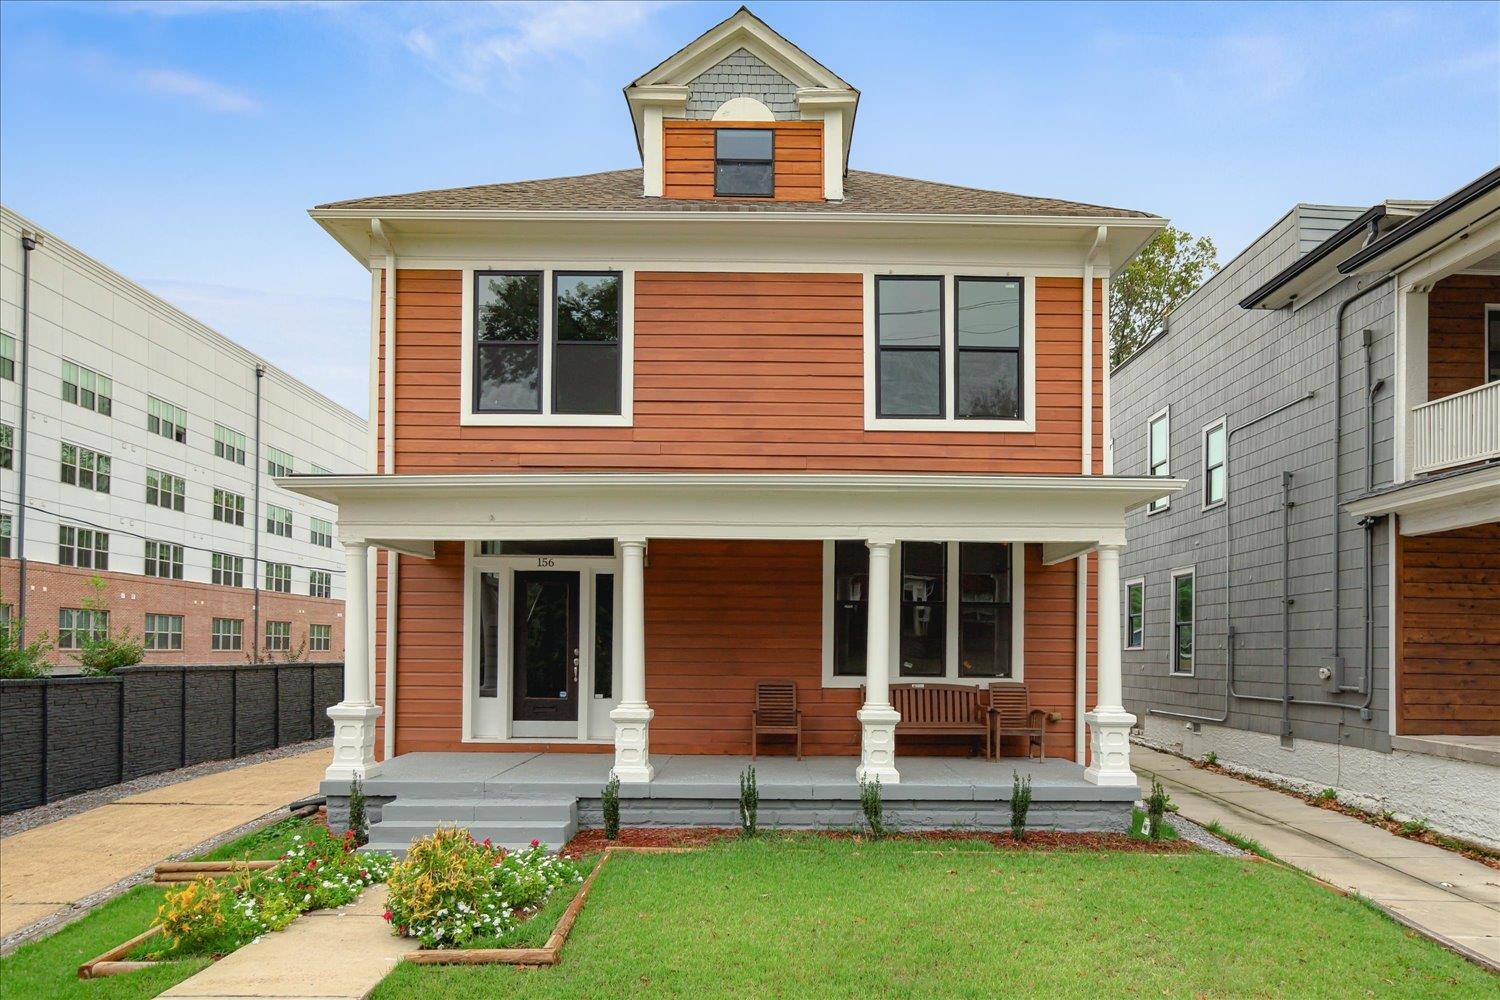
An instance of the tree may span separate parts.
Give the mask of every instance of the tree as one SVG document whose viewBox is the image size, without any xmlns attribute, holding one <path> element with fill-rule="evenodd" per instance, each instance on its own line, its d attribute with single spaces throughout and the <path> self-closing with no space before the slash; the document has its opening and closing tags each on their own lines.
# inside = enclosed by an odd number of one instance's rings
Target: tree
<svg viewBox="0 0 1500 1000">
<path fill-rule="evenodd" d="M 1169 313 L 1190 295 L 1219 267 L 1215 245 L 1210 237 L 1196 237 L 1185 231 L 1170 226 L 1154 236 L 1111 286 L 1110 321 L 1112 340 L 1110 351 L 1110 367 L 1119 365 L 1159 332 Z"/>
</svg>

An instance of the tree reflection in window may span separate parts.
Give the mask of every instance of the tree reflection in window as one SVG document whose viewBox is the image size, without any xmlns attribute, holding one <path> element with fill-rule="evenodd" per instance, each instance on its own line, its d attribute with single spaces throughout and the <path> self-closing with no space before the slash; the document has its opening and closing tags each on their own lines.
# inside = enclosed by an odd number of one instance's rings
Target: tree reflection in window
<svg viewBox="0 0 1500 1000">
<path fill-rule="evenodd" d="M 479 412 L 539 412 L 541 408 L 541 275 L 535 272 L 519 273 L 481 272 L 476 275 L 476 377 L 475 410 Z"/>
</svg>

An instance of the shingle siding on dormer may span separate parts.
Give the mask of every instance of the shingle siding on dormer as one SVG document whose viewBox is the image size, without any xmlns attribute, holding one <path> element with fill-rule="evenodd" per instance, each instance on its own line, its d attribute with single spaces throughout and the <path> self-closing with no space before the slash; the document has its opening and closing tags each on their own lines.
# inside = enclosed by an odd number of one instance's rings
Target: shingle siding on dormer
<svg viewBox="0 0 1500 1000">
<path fill-rule="evenodd" d="M 797 119 L 796 85 L 744 48 L 740 48 L 695 78 L 689 85 L 689 96 L 684 115 L 689 119 L 711 119 L 721 105 L 734 97 L 751 97 L 766 105 L 777 120 Z"/>
</svg>

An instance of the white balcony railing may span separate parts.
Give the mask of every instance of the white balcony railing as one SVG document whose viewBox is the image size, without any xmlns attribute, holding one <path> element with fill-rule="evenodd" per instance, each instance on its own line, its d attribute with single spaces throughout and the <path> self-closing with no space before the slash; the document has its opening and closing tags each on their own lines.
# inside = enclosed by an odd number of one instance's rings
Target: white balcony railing
<svg viewBox="0 0 1500 1000">
<path fill-rule="evenodd" d="M 1412 473 L 1421 474 L 1500 457 L 1500 380 L 1413 407 L 1410 421 Z"/>
</svg>

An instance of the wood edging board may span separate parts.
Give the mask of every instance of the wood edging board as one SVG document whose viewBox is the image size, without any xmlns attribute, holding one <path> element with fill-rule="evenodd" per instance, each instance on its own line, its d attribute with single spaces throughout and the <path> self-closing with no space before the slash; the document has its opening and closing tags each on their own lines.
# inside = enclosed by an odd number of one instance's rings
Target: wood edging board
<svg viewBox="0 0 1500 1000">
<path fill-rule="evenodd" d="M 79 966 L 78 971 L 78 979 L 92 979 L 146 968 L 159 964 L 154 961 L 122 961 L 122 959 L 139 945 L 160 933 L 161 927 L 157 925 Z"/>
</svg>

